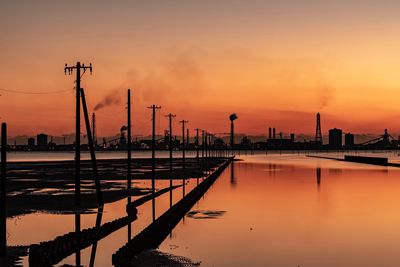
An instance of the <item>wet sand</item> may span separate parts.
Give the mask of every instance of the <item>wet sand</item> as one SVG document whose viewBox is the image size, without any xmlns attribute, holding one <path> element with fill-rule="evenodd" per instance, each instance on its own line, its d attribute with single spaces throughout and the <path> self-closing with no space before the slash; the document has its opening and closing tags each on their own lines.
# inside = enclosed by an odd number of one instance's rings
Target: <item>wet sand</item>
<svg viewBox="0 0 400 267">
<path fill-rule="evenodd" d="M 60 161 L 56 162 L 14 162 L 8 164 L 7 183 L 7 216 L 11 217 L 37 211 L 63 213 L 76 212 L 77 209 L 74 205 L 74 161 Z M 141 188 L 135 185 L 135 180 L 144 180 L 151 179 L 151 159 L 132 159 L 132 188 L 127 189 L 127 164 L 126 159 L 98 160 L 98 166 L 104 202 L 109 203 L 131 196 L 138 196 L 150 193 L 151 188 Z M 187 158 L 184 171 L 181 159 L 174 159 L 173 164 L 174 170 L 171 177 L 169 169 L 169 159 L 156 159 L 156 165 L 155 176 L 157 180 L 164 179 L 183 179 L 204 177 L 205 173 L 223 161 L 221 158 L 210 158 L 204 161 L 193 158 Z M 92 209 L 97 208 L 97 200 L 90 160 L 81 161 L 81 201 L 80 212 L 88 212 Z"/>
</svg>

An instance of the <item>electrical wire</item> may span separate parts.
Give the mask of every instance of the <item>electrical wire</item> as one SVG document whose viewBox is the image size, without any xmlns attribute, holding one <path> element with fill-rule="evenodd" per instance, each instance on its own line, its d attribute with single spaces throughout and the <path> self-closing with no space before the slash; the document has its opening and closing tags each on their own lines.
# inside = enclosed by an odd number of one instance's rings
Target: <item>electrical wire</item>
<svg viewBox="0 0 400 267">
<path fill-rule="evenodd" d="M 36 95 L 53 94 L 59 94 L 64 93 L 70 91 L 70 89 L 54 91 L 41 92 L 23 91 L 8 89 L 0 88 L 0 91 L 11 93 L 24 94 Z"/>
</svg>

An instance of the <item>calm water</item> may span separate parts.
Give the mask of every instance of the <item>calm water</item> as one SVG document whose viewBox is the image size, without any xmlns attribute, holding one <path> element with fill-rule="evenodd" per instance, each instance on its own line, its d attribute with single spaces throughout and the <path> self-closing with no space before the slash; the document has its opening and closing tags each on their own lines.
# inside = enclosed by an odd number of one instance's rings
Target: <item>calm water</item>
<svg viewBox="0 0 400 267">
<path fill-rule="evenodd" d="M 398 254 L 400 243 L 400 169 L 320 159 L 308 158 L 303 154 L 258 154 L 250 156 L 240 156 L 244 161 L 235 162 L 226 170 L 201 200 L 191 209 L 198 212 L 195 217 L 186 216 L 159 247 L 161 251 L 187 257 L 206 266 L 400 266 Z M 58 235 L 74 230 L 74 215 L 55 215 L 38 213 L 8 220 L 10 245 L 27 244 L 53 239 Z M 96 266 L 110 266 L 112 254 L 128 240 L 128 231 L 126 226 L 98 243 Z M 150 223 L 152 208 L 150 202 L 139 208 L 138 219 L 131 224 L 133 236 Z M 124 216 L 126 199 L 105 206 L 103 223 Z M 169 208 L 169 195 L 167 194 L 156 200 L 157 217 Z M 82 229 L 95 226 L 96 214 L 81 215 Z M 91 247 L 81 251 L 83 265 L 88 266 Z M 219 215 L 212 218 L 204 218 L 203 212 L 214 211 Z M 173 194 L 175 203 L 182 195 L 182 189 L 176 189 Z M 66 263 L 73 264 L 75 259 L 74 254 L 58 265 Z M 186 193 L 197 184 L 194 178 L 186 187 Z M 397 153 L 388 153 L 392 161 L 398 161 Z M 166 187 L 168 183 L 157 181 L 157 188 Z M 148 186 L 144 181 L 137 181 L 137 186 Z"/>
</svg>

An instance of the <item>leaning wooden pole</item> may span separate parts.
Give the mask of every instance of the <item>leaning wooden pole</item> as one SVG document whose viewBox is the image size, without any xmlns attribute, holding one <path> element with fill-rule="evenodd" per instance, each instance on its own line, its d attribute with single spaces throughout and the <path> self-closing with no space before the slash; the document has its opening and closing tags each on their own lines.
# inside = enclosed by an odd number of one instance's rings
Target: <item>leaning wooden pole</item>
<svg viewBox="0 0 400 267">
<path fill-rule="evenodd" d="M 98 173 L 97 163 L 95 154 L 94 143 L 92 137 L 90 124 L 85 97 L 84 91 L 82 87 L 80 90 L 81 91 L 82 105 L 83 108 L 86 127 L 91 158 L 92 165 L 97 195 L 98 205 L 102 206 L 104 203 L 102 195 L 100 181 Z"/>
<path fill-rule="evenodd" d="M 0 199 L 1 206 L 0 211 L 0 258 L 5 259 L 6 255 L 7 247 L 7 241 L 6 236 L 7 238 L 6 217 L 6 193 L 7 195 L 6 188 L 6 167 L 7 161 L 6 163 L 7 139 L 7 127 L 6 123 L 2 123 L 1 132 L 1 171 L 0 194 L 1 192 Z"/>
</svg>

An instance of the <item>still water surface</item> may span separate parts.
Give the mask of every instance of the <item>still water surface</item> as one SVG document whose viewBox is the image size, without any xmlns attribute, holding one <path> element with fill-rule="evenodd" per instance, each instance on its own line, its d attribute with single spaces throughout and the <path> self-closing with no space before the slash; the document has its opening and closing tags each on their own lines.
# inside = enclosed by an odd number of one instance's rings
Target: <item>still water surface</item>
<svg viewBox="0 0 400 267">
<path fill-rule="evenodd" d="M 308 158 L 303 154 L 241 155 L 242 161 L 234 162 L 220 177 L 205 195 L 192 209 L 192 215 L 184 218 L 160 246 L 161 251 L 190 258 L 195 262 L 202 262 L 201 266 L 384 266 L 399 266 L 400 230 L 400 168 L 383 167 L 321 159 Z M 27 244 L 53 239 L 61 234 L 74 230 L 74 215 L 59 215 L 36 213 L 8 220 L 10 245 Z M 95 266 L 111 266 L 111 255 L 128 240 L 128 229 L 124 227 L 98 242 Z M 151 222 L 152 207 L 150 202 L 138 208 L 138 219 L 131 224 L 132 237 Z M 105 206 L 103 223 L 126 215 L 125 211 L 126 199 Z M 156 199 L 156 211 L 157 217 L 169 208 L 169 194 Z M 82 229 L 95 226 L 96 214 L 81 214 Z M 81 251 L 83 265 L 88 266 L 91 247 Z M 74 264 L 76 256 L 72 255 L 59 264 Z M 175 203 L 182 195 L 182 189 L 176 189 L 173 194 Z M 191 179 L 186 188 L 186 193 L 196 185 L 196 179 Z M 168 182 L 157 181 L 157 188 L 168 187 Z M 137 186 L 149 186 L 146 181 L 137 181 Z M 397 160 L 396 155 L 390 154 L 392 161 Z M 205 216 L 213 212 L 211 217 Z"/>
</svg>

